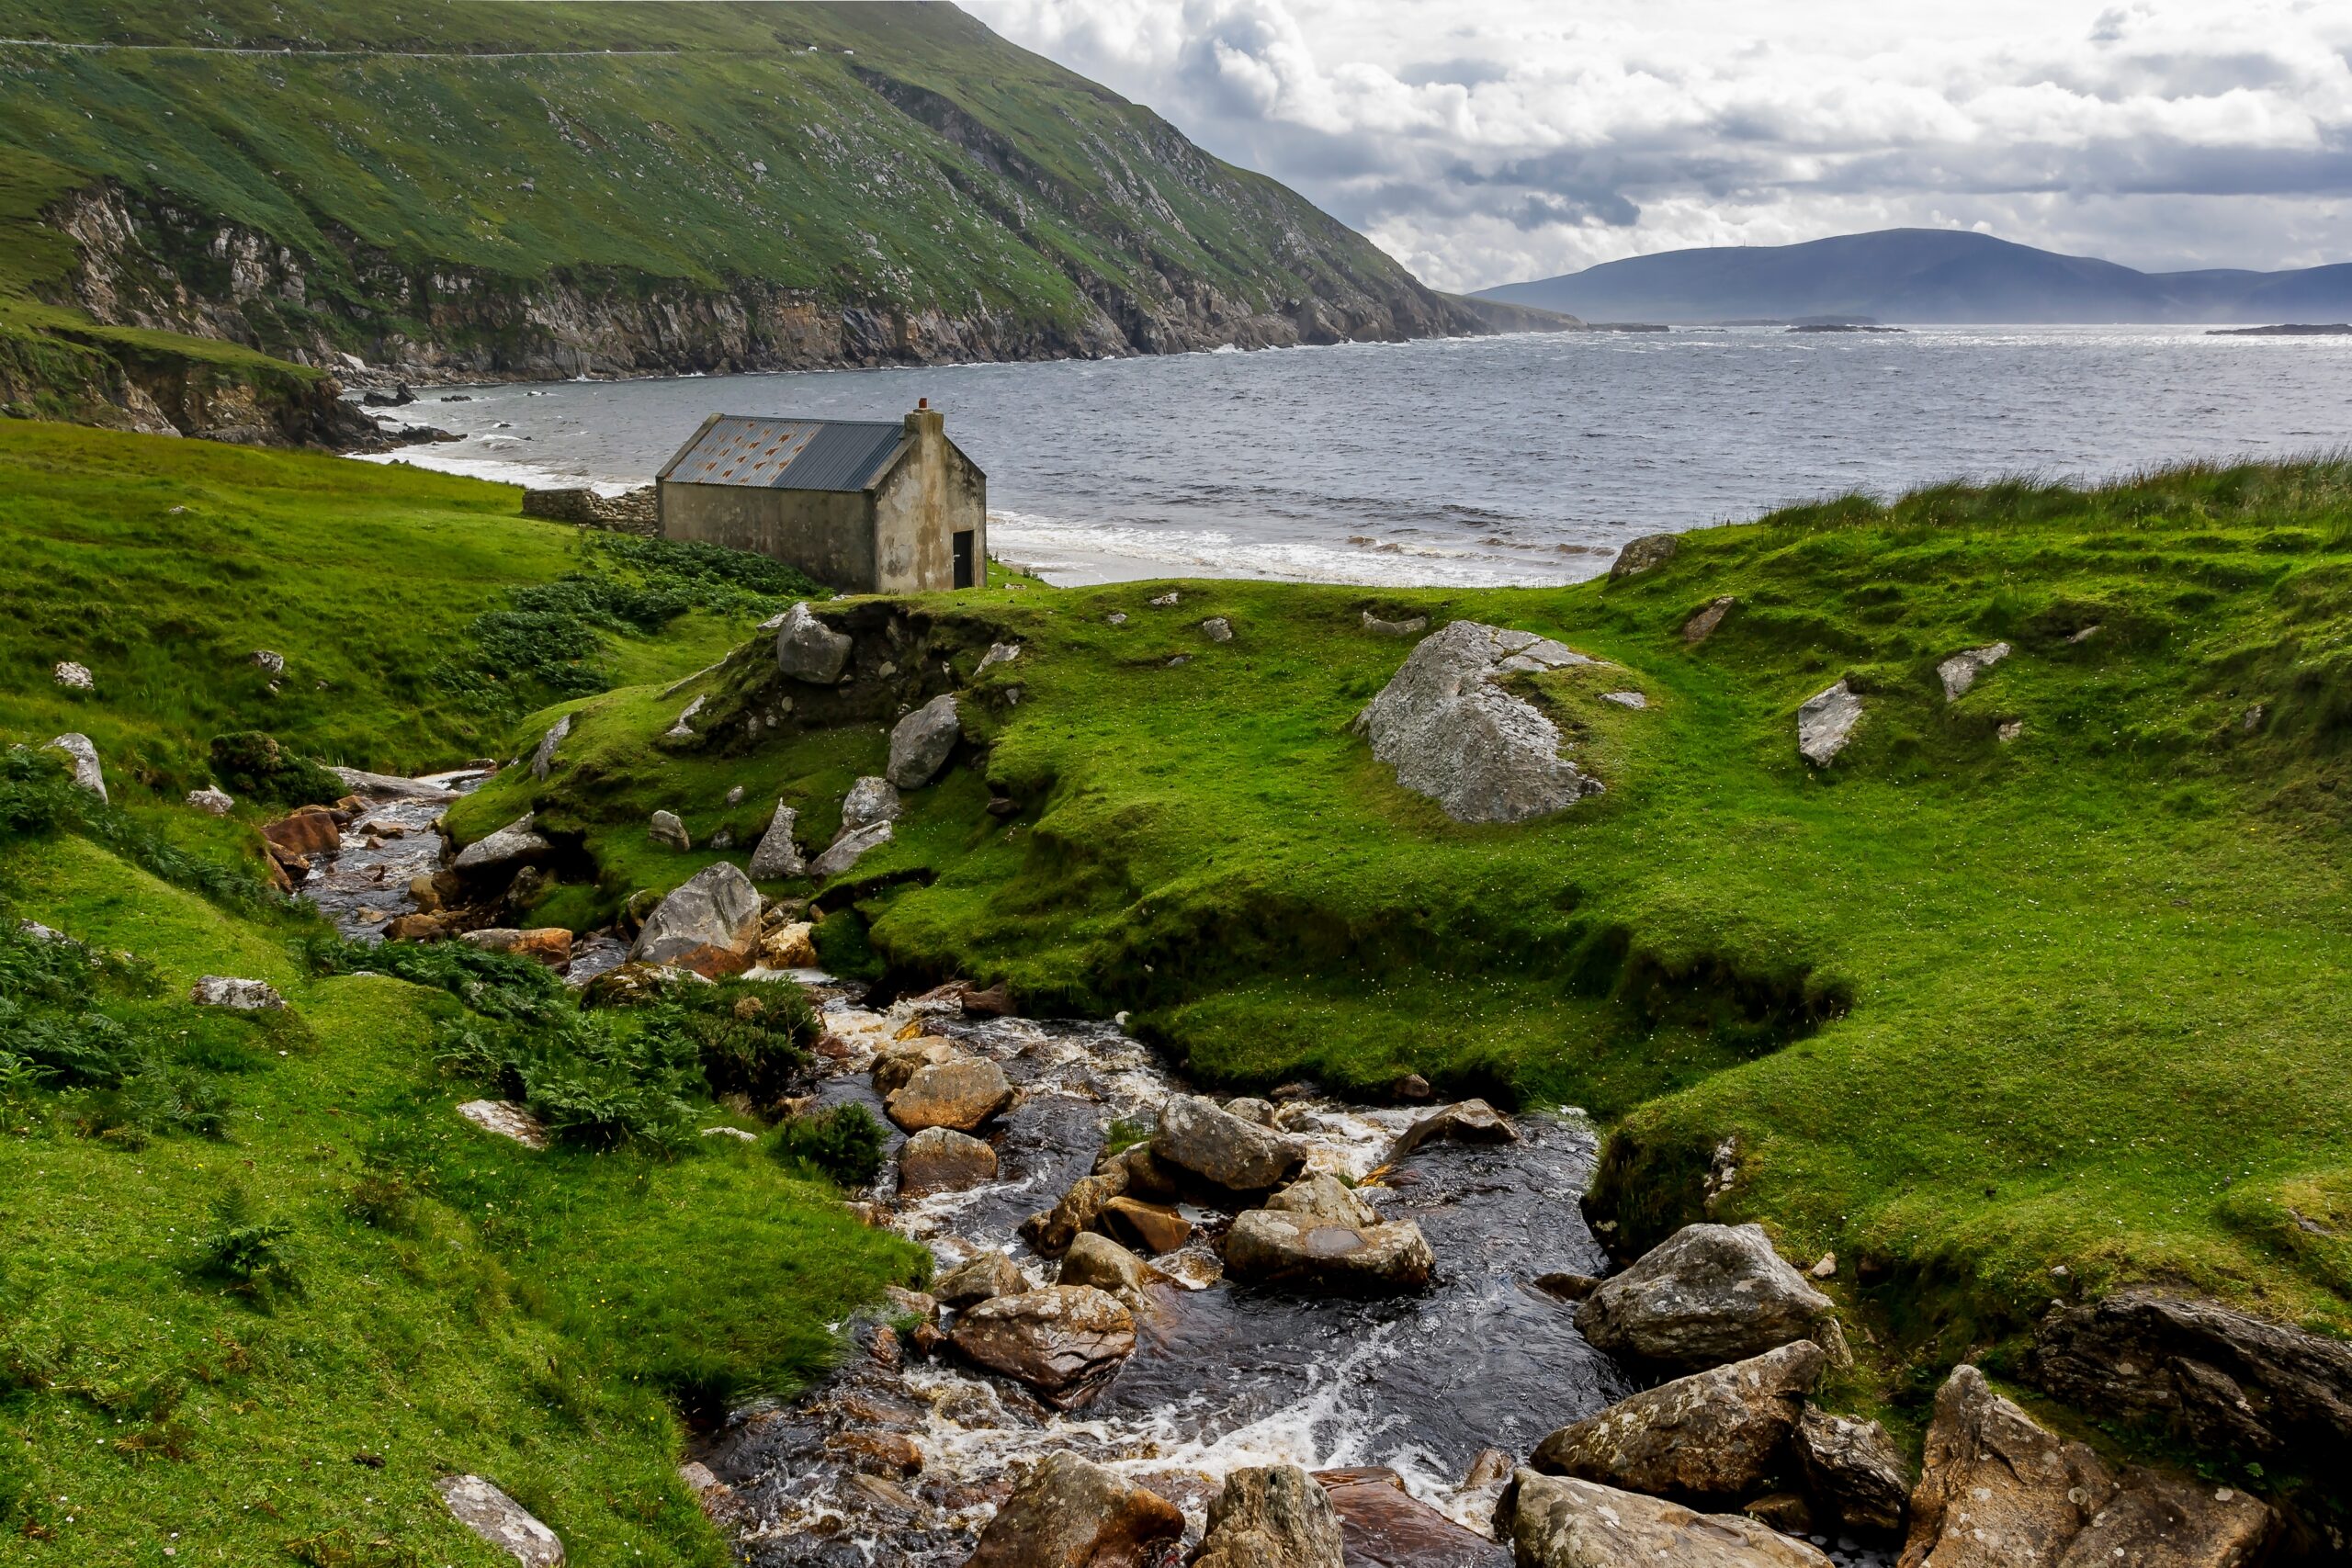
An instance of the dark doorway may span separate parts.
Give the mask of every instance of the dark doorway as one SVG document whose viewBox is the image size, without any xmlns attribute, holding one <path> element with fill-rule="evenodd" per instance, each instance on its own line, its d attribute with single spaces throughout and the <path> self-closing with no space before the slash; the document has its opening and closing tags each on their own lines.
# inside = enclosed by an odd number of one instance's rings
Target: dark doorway
<svg viewBox="0 0 2352 1568">
<path fill-rule="evenodd" d="M 954 587 L 957 589 L 972 588 L 975 584 L 974 534 L 970 531 L 959 531 L 953 534 L 954 567 Z"/>
</svg>

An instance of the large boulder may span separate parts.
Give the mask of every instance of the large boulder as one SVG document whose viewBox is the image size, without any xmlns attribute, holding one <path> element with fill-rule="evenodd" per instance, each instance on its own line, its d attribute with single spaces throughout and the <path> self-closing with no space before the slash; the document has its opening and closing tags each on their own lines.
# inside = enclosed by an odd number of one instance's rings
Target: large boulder
<svg viewBox="0 0 2352 1568">
<path fill-rule="evenodd" d="M 2115 1563 L 2157 1564 L 2165 1568 L 2242 1568 L 2259 1560 L 2275 1530 L 2275 1517 L 2264 1504 L 2233 1488 L 2207 1486 L 2134 1467 L 2117 1473 L 2086 1445 L 2061 1438 L 1992 1389 L 1975 1366 L 1957 1367 L 1938 1393 L 1925 1445 L 1922 1478 L 1910 1501 L 1911 1521 L 1902 1568 L 2107 1568 Z"/>
<path fill-rule="evenodd" d="M 1831 1318 L 1834 1305 L 1775 1252 L 1759 1225 L 1688 1225 L 1596 1289 L 1577 1310 L 1577 1327 L 1596 1348 L 1662 1366 L 1693 1370 L 1752 1357 L 1796 1339 L 1811 1337 Z"/>
<path fill-rule="evenodd" d="M 1519 1134 L 1510 1121 L 1480 1098 L 1449 1104 L 1415 1122 L 1393 1145 L 1386 1158 L 1389 1164 L 1405 1158 L 1428 1141 L 1440 1138 L 1472 1144 L 1493 1144 L 1515 1142 Z"/>
<path fill-rule="evenodd" d="M 1798 712 L 1798 748 L 1803 758 L 1815 768 L 1828 766 L 1844 749 L 1863 714 L 1863 703 L 1843 679 L 1802 704 Z"/>
<path fill-rule="evenodd" d="M 1182 1169 L 1231 1192 L 1255 1192 L 1272 1188 L 1304 1161 L 1304 1151 L 1287 1137 L 1227 1112 L 1201 1096 L 1175 1095 L 1164 1103 L 1149 1146 L 1155 1160 Z"/>
<path fill-rule="evenodd" d="M 1378 1223 L 1378 1213 L 1331 1173 L 1317 1171 L 1301 1179 L 1269 1198 L 1264 1208 L 1298 1216 L 1309 1216 L 1349 1225 L 1366 1226 Z"/>
<path fill-rule="evenodd" d="M 988 1298 L 964 1310 L 949 1336 L 956 1348 L 974 1362 L 1024 1382 L 1054 1408 L 1068 1410 L 1087 1403 L 1111 1380 L 1136 1345 L 1134 1318 L 1128 1309 L 1107 1292 L 1088 1286 L 1057 1286 Z"/>
<path fill-rule="evenodd" d="M 514 1558 L 524 1568 L 563 1568 L 565 1549 L 556 1534 L 497 1486 L 479 1475 L 460 1474 L 443 1477 L 434 1483 L 449 1512 L 481 1540 Z"/>
<path fill-rule="evenodd" d="M 2211 1301 L 2127 1291 L 2089 1304 L 2052 1310 L 2038 1325 L 2030 1378 L 2039 1387 L 2095 1416 L 2132 1420 L 2168 1428 L 2201 1447 L 2258 1453 L 2352 1451 L 2352 1345 L 2243 1314 Z"/>
<path fill-rule="evenodd" d="M 1364 1224 L 1274 1209 L 1260 1209 L 1238 1214 L 1225 1237 L 1224 1253 L 1227 1272 L 1239 1280 L 1317 1287 L 1324 1290 L 1365 1292 L 1416 1290 L 1427 1284 L 1433 1270 L 1433 1256 L 1419 1226 L 1410 1221 Z"/>
<path fill-rule="evenodd" d="M 775 636 L 777 666 L 782 675 L 808 684 L 833 685 L 840 681 L 854 648 L 852 637 L 829 628 L 804 602 L 795 604 L 786 615 Z"/>
<path fill-rule="evenodd" d="M 1339 1516 L 1348 1568 L 1510 1568 L 1510 1554 L 1492 1540 L 1464 1528 L 1411 1495 L 1396 1472 L 1380 1466 L 1313 1472 Z"/>
<path fill-rule="evenodd" d="M 1831 1568 L 1830 1560 L 1814 1548 L 1740 1515 L 1702 1515 L 1677 1504 L 1569 1477 L 1549 1476 L 1521 1468 L 1506 1488 L 1495 1517 L 1497 1537 L 1511 1545 L 1519 1568 Z"/>
<path fill-rule="evenodd" d="M 768 826 L 758 841 L 750 861 L 749 874 L 758 881 L 778 881 L 805 875 L 808 864 L 796 840 L 797 811 L 778 799 Z"/>
<path fill-rule="evenodd" d="M 1353 724 L 1378 760 L 1394 767 L 1398 785 L 1435 800 L 1450 818 L 1465 822 L 1515 822 L 1561 810 L 1603 786 L 1558 754 L 1563 739 L 1556 727 L 1532 705 L 1499 685 L 1502 674 L 1593 662 L 1546 638 L 1468 621 L 1455 621 L 1419 643 Z"/>
<path fill-rule="evenodd" d="M 1885 1537 L 1902 1533 L 1910 1488 L 1902 1457 L 1883 1427 L 1876 1421 L 1837 1416 L 1808 1406 L 1792 1435 L 1790 1448 L 1818 1521 L 1860 1536 Z"/>
<path fill-rule="evenodd" d="M 1148 1287 L 1167 1280 L 1165 1275 L 1104 1235 L 1089 1232 L 1075 1236 L 1062 1262 L 1058 1284 L 1091 1286 L 1116 1296 L 1132 1310 L 1145 1303 Z"/>
<path fill-rule="evenodd" d="M 1340 1517 L 1323 1488 L 1304 1470 L 1292 1464 L 1238 1469 L 1228 1473 L 1223 1489 L 1208 1509 L 1205 1533 L 1191 1568 L 1345 1568 L 1345 1545 Z"/>
<path fill-rule="evenodd" d="M 77 732 L 69 732 L 54 738 L 46 748 L 62 751 L 71 761 L 74 782 L 76 786 L 95 795 L 103 802 L 108 799 L 102 766 L 96 746 L 87 736 Z"/>
<path fill-rule="evenodd" d="M 1591 1417 L 1553 1432 L 1538 1446 L 1529 1462 L 1536 1469 L 1702 1506 L 1735 1506 L 1759 1490 L 1770 1473 L 1827 1361 L 1818 1346 L 1800 1340 L 1740 1362 L 1688 1376 L 1640 1393 Z"/>
<path fill-rule="evenodd" d="M 324 808 L 313 807 L 298 811 L 266 824 L 261 830 L 269 852 L 281 862 L 340 851 L 342 841 L 340 829 L 332 812 Z"/>
<path fill-rule="evenodd" d="M 920 788 L 929 784 L 945 763 L 960 736 L 960 724 L 956 697 L 944 693 L 901 718 L 891 732 L 887 776 L 891 784 L 900 790 Z"/>
<path fill-rule="evenodd" d="M 899 1194 L 906 1198 L 919 1197 L 937 1192 L 963 1190 L 997 1178 L 1000 1158 L 989 1144 L 944 1125 L 927 1128 L 907 1140 L 899 1152 Z"/>
<path fill-rule="evenodd" d="M 880 823 L 893 822 L 902 815 L 903 806 L 898 789 L 888 778 L 877 775 L 857 777 L 844 797 L 841 811 L 840 831 L 843 833 Z"/>
<path fill-rule="evenodd" d="M 1185 1517 L 1173 1504 L 1073 1453 L 1055 1450 L 1030 1471 L 984 1529 L 966 1568 L 1157 1568 L 1167 1547 L 1183 1535 Z"/>
<path fill-rule="evenodd" d="M 1679 536 L 1672 533 L 1639 536 L 1622 546 L 1609 574 L 1611 581 L 1619 581 L 1651 570 L 1672 558 L 1679 549 Z"/>
<path fill-rule="evenodd" d="M 629 953 L 630 961 L 684 967 L 710 978 L 739 973 L 749 966 L 759 943 L 762 897 L 741 869 L 725 861 L 705 868 L 668 895 L 647 919 Z"/>
<path fill-rule="evenodd" d="M 535 813 L 526 814 L 461 850 L 450 863 L 459 873 L 484 872 L 543 860 L 553 851 L 549 841 L 534 830 Z"/>
<path fill-rule="evenodd" d="M 963 1056 L 921 1067 L 885 1101 L 887 1113 L 903 1130 L 912 1134 L 938 1126 L 970 1134 L 1011 1103 L 1014 1092 L 1001 1066 L 985 1057 Z"/>
</svg>

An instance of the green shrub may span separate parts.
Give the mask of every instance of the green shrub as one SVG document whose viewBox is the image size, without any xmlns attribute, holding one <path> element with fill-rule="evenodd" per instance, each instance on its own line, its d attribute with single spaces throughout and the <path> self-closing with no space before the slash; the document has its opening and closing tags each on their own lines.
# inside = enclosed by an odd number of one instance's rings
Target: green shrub
<svg viewBox="0 0 2352 1568">
<path fill-rule="evenodd" d="M 373 947 L 332 936 L 319 936 L 303 943 L 303 957 L 311 972 L 322 976 L 347 975 L 363 969 L 448 992 L 476 1012 L 492 1019 L 549 1022 L 570 1016 L 578 1007 L 572 994 L 549 969 L 527 958 L 485 951 L 462 942 L 388 942 Z"/>
<path fill-rule="evenodd" d="M 199 1075 L 146 1061 L 115 1085 L 96 1090 L 85 1104 L 81 1117 L 84 1133 L 130 1149 L 143 1148 L 153 1136 L 175 1134 L 219 1138 L 225 1131 L 229 1101 L 224 1090 Z"/>
<path fill-rule="evenodd" d="M 786 1121 L 780 1127 L 772 1150 L 777 1159 L 810 1167 L 845 1188 L 870 1186 L 880 1173 L 887 1130 L 865 1106 L 852 1103 Z"/>
<path fill-rule="evenodd" d="M 27 1062 L 51 1084 L 116 1088 L 151 1066 L 150 1043 L 119 1021 L 96 1011 L 28 1011 L 13 1001 L 0 998 L 0 1049 Z"/>
<path fill-rule="evenodd" d="M 266 731 L 244 731 L 215 737 L 209 743 L 210 768 L 221 788 L 242 798 L 288 806 L 332 803 L 348 793 L 338 777 L 317 763 L 290 750 Z"/>
<path fill-rule="evenodd" d="M 0 847 L 16 840 L 46 837 L 79 820 L 81 802 L 89 797 L 74 785 L 69 765 L 61 752 L 16 745 L 0 753 Z"/>
<path fill-rule="evenodd" d="M 198 1238 L 191 1272 L 201 1279 L 221 1283 L 231 1292 L 265 1305 L 302 1293 L 299 1273 L 288 1245 L 293 1232 L 290 1224 L 260 1219 L 244 1187 L 233 1183 L 214 1201 L 211 1210 L 216 1230 Z"/>
<path fill-rule="evenodd" d="M 784 1097 L 810 1059 L 806 1047 L 820 1032 L 815 1010 L 798 987 L 764 982 L 729 981 L 711 986 L 691 985 L 671 987 L 648 1026 L 675 1029 L 693 1043 L 707 1087 L 714 1095 L 741 1094 L 756 1106 L 769 1106 Z"/>
</svg>

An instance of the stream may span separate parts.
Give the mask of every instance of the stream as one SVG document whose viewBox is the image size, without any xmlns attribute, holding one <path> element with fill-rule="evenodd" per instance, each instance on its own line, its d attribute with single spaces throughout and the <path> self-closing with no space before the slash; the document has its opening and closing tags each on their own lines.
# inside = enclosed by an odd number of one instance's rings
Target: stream
<svg viewBox="0 0 2352 1568">
<path fill-rule="evenodd" d="M 1212 1242 L 1227 1216 L 1186 1205 L 1193 1239 L 1151 1262 L 1170 1277 L 1137 1316 L 1137 1348 L 1092 1403 L 1068 1414 L 1049 1411 L 1019 1384 L 967 1366 L 945 1349 L 928 1361 L 877 1329 L 886 1313 L 843 1325 L 853 1348 L 838 1369 L 795 1400 L 754 1402 L 697 1441 L 693 1456 L 723 1483 L 704 1501 L 735 1540 L 739 1560 L 760 1568 L 961 1568 L 982 1528 L 1029 1463 L 1055 1449 L 1078 1452 L 1164 1495 L 1186 1512 L 1189 1550 L 1228 1470 L 1268 1463 L 1393 1469 L 1416 1498 L 1483 1535 L 1503 1480 L 1490 1449 L 1516 1460 L 1554 1429 L 1596 1413 L 1643 1385 L 1576 1332 L 1573 1306 L 1532 1285 L 1545 1272 L 1605 1273 L 1609 1265 L 1577 1208 L 1599 1143 L 1589 1122 L 1571 1111 L 1520 1113 L 1515 1142 L 1476 1145 L 1433 1139 L 1358 1191 L 1384 1218 L 1417 1221 L 1438 1260 L 1433 1283 L 1419 1294 L 1360 1300 L 1227 1282 Z M 894 1128 L 874 1213 L 930 1249 L 941 1273 L 985 1249 L 1005 1250 L 1035 1285 L 1054 1283 L 1060 1265 L 1031 1250 L 1017 1227 L 1090 1172 L 1112 1129 L 1141 1131 L 1184 1082 L 1114 1021 L 971 1018 L 956 1002 L 916 998 L 877 1008 L 818 971 L 752 971 L 752 976 L 806 983 L 824 1011 L 816 1101 L 863 1104 L 888 1127 L 868 1073 L 880 1049 L 912 1028 L 998 1061 L 1018 1094 L 992 1128 L 998 1176 L 976 1188 L 897 1202 Z M 316 863 L 300 889 L 350 938 L 376 942 L 388 919 L 415 908 L 406 885 L 440 866 L 439 814 L 484 774 L 452 773 L 414 781 L 433 793 L 372 802 L 345 830 L 342 852 Z M 1362 1181 L 1383 1168 L 1394 1139 L 1430 1108 L 1367 1109 L 1306 1093 L 1283 1093 L 1276 1122 L 1307 1149 L 1306 1168 Z M 574 985 L 622 961 L 627 944 L 608 932 L 575 943 Z M 1880 1568 L 1889 1560 L 1845 1540 L 1812 1538 L 1844 1568 Z M 1510 1554 L 1498 1546 L 1485 1561 L 1445 1568 L 1502 1568 Z"/>
</svg>

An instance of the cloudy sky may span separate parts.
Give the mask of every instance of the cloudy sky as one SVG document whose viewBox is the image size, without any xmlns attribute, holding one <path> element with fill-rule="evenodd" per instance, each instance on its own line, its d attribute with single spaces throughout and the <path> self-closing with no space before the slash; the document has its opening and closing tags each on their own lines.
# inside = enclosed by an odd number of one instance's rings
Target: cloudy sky
<svg viewBox="0 0 2352 1568">
<path fill-rule="evenodd" d="M 1373 238 L 1432 284 L 1460 289 L 1555 274 L 1625 255 L 1702 244 L 1776 243 L 1894 225 L 1958 226 L 2147 268 L 2303 265 L 2352 259 L 2352 0 L 965 0 L 999 32 L 1154 107 L 1220 157 L 1273 175 Z"/>
</svg>

